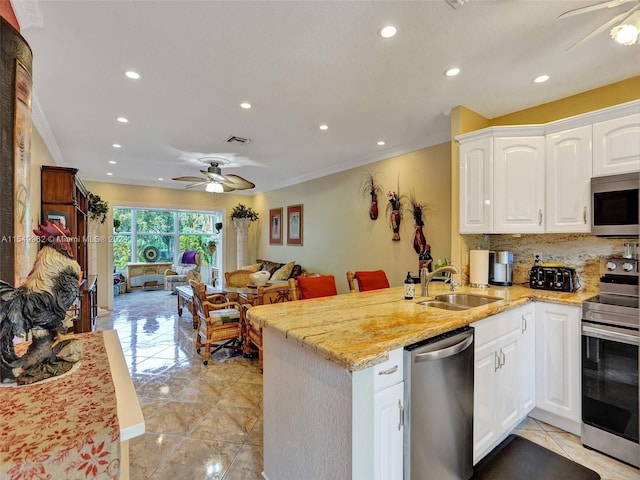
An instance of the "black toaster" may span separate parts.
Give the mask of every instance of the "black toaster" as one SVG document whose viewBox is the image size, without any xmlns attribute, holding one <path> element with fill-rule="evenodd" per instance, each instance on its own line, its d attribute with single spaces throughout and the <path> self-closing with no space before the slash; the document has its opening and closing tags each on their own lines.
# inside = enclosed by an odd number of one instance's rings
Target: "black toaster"
<svg viewBox="0 0 640 480">
<path fill-rule="evenodd" d="M 536 265 L 531 268 L 530 273 L 530 288 L 537 289 L 549 290 L 567 292 L 572 292 L 578 289 L 575 269 L 570 267 L 548 266 L 542 266 Z"/>
</svg>

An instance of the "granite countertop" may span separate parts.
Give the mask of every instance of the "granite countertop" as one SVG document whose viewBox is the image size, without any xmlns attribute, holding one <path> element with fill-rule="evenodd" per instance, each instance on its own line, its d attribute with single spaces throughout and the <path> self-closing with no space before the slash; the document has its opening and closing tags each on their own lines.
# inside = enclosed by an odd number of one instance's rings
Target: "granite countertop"
<svg viewBox="0 0 640 480">
<path fill-rule="evenodd" d="M 429 299 L 440 293 L 449 293 L 449 286 L 438 282 L 432 282 L 429 287 L 430 297 L 418 296 L 412 300 L 404 300 L 403 287 L 397 287 L 376 291 L 351 293 L 322 298 L 258 306 L 248 309 L 249 322 L 281 333 L 304 348 L 308 348 L 325 358 L 352 371 L 362 370 L 387 360 L 389 351 L 409 345 L 470 324 L 476 321 L 535 300 L 579 306 L 584 300 L 598 293 L 597 289 L 584 289 L 570 293 L 537 290 L 522 286 L 478 288 L 458 287 L 455 292 L 500 297 L 504 299 L 483 306 L 460 311 L 453 311 L 424 306 L 417 303 Z"/>
</svg>

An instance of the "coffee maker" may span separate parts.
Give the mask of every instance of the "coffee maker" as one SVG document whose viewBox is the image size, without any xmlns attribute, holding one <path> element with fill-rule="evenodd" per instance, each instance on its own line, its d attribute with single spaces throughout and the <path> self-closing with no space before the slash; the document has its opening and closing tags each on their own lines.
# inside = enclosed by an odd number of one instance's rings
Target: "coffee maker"
<svg viewBox="0 0 640 480">
<path fill-rule="evenodd" d="M 500 286 L 512 286 L 513 272 L 513 253 L 508 251 L 489 251 L 489 284 Z"/>
</svg>

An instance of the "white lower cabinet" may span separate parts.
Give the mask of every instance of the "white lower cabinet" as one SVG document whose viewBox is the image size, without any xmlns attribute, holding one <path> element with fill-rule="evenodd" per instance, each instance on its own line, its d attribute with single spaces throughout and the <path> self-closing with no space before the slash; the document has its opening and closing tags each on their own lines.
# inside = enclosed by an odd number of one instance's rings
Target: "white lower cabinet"
<svg viewBox="0 0 640 480">
<path fill-rule="evenodd" d="M 473 459 L 474 465 L 502 440 L 533 407 L 533 388 L 530 381 L 535 375 L 534 359 L 531 355 L 533 348 L 533 335 L 535 322 L 533 304 L 521 307 L 498 314 L 473 324 L 475 331 Z"/>
<path fill-rule="evenodd" d="M 581 420 L 580 341 L 580 307 L 540 302 L 536 302 L 536 340 L 535 344 L 536 376 L 536 419 L 542 414 L 540 419 L 575 433 Z"/>
<path fill-rule="evenodd" d="M 374 480 L 403 480 L 404 440 L 404 408 L 403 349 L 398 349 L 391 352 L 387 361 L 374 367 L 374 392 L 373 410 L 374 414 L 373 431 L 374 446 L 373 451 L 374 459 Z"/>
<path fill-rule="evenodd" d="M 404 381 L 375 394 L 374 403 L 374 480 L 403 480 L 403 456 L 404 452 L 403 443 L 404 428 L 403 423 L 404 393 Z"/>
</svg>

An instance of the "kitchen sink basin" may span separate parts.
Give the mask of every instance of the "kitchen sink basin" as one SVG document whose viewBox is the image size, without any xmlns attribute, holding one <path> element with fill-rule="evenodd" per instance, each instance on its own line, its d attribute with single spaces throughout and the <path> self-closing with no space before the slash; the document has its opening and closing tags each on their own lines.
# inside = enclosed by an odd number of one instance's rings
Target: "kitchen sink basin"
<svg viewBox="0 0 640 480">
<path fill-rule="evenodd" d="M 464 310 L 471 307 L 462 306 L 450 303 L 441 301 L 430 300 L 428 301 L 416 302 L 420 305 L 436 308 L 448 310 L 457 311 Z"/>
<path fill-rule="evenodd" d="M 503 300 L 502 298 L 498 297 L 485 296 L 461 293 L 451 293 L 449 294 L 444 294 L 436 295 L 433 301 L 449 304 L 464 309 L 482 306 L 498 301 Z"/>
</svg>

